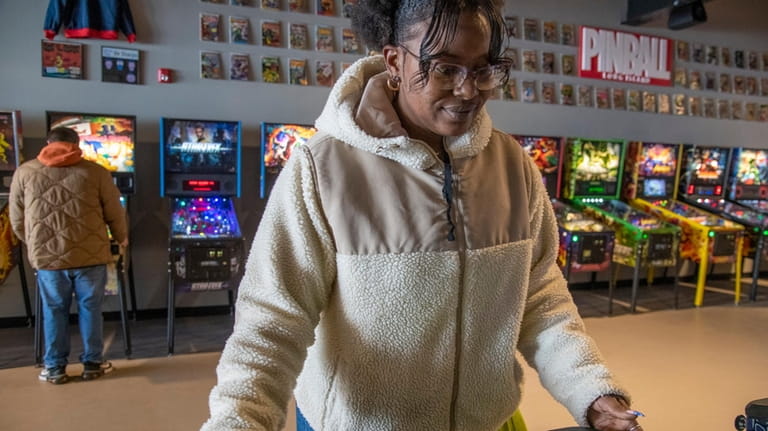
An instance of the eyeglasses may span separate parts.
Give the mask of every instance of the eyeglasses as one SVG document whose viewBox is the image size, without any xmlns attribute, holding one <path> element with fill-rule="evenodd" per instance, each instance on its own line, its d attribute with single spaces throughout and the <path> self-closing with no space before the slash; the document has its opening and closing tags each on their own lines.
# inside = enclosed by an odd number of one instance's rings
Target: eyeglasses
<svg viewBox="0 0 768 431">
<path fill-rule="evenodd" d="M 471 76 L 476 87 L 480 91 L 487 91 L 492 90 L 501 86 L 507 81 L 510 68 L 510 64 L 504 61 L 499 63 L 470 70 L 466 66 L 449 63 L 434 61 L 429 68 L 430 79 L 439 89 L 446 90 L 452 90 L 460 87 L 464 84 L 466 79 Z M 403 45 L 399 45 L 404 51 L 420 61 L 420 57 L 415 54 Z"/>
</svg>

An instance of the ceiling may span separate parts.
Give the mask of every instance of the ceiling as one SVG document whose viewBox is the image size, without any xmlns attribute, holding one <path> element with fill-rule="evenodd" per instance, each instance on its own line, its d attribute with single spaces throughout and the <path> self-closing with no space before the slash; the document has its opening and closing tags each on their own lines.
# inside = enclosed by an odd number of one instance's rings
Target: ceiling
<svg viewBox="0 0 768 431">
<path fill-rule="evenodd" d="M 744 33 L 766 33 L 766 46 L 768 50 L 768 0 L 708 0 L 704 4 L 708 17 L 707 22 L 697 24 L 687 29 L 674 31 L 679 34 L 688 31 L 709 32 Z M 637 27 L 643 28 L 654 28 L 667 29 L 668 8 L 654 15 L 651 20 Z"/>
</svg>

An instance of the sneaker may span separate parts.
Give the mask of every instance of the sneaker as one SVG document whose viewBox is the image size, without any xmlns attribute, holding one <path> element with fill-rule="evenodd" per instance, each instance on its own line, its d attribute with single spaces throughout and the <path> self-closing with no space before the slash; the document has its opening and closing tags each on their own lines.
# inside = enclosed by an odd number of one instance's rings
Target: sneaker
<svg viewBox="0 0 768 431">
<path fill-rule="evenodd" d="M 49 368 L 44 368 L 41 372 L 39 376 L 39 380 L 48 382 L 54 384 L 62 384 L 68 382 L 68 376 L 66 373 L 66 366 L 57 366 Z"/>
<path fill-rule="evenodd" d="M 82 376 L 83 380 L 93 380 L 98 378 L 113 371 L 114 369 L 110 361 L 105 361 L 100 363 L 94 362 L 87 362 L 83 363 L 83 371 Z"/>
</svg>

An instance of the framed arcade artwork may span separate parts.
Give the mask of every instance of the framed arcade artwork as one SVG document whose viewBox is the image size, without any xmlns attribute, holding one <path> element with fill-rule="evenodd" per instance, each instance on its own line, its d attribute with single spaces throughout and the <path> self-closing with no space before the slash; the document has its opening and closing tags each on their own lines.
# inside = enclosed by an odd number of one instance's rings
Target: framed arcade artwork
<svg viewBox="0 0 768 431">
<path fill-rule="evenodd" d="M 43 38 L 41 47 L 42 77 L 48 77 L 74 79 L 83 79 L 83 45 L 79 43 L 51 41 Z"/>
<path fill-rule="evenodd" d="M 140 50 L 109 47 L 103 46 L 101 49 L 101 60 L 102 82 L 112 82 L 128 84 L 139 84 L 140 56 Z"/>
</svg>

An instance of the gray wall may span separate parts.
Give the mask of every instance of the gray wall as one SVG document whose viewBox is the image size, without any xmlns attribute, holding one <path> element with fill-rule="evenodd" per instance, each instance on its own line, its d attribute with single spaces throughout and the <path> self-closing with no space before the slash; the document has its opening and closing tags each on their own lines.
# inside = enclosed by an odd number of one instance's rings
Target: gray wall
<svg viewBox="0 0 768 431">
<path fill-rule="evenodd" d="M 86 46 L 85 81 L 40 77 L 40 43 L 47 0 L 1 0 L 0 15 L 4 17 L 0 32 L 4 62 L 0 63 L 0 109 L 22 109 L 27 158 L 34 157 L 43 142 L 46 110 L 97 112 L 136 115 L 138 123 L 136 156 L 137 194 L 132 198 L 131 220 L 138 305 L 141 310 L 165 308 L 168 217 L 167 203 L 158 196 L 159 117 L 205 118 L 242 121 L 244 145 L 243 195 L 237 205 L 247 240 L 252 238 L 264 203 L 258 198 L 258 158 L 259 124 L 264 121 L 313 122 L 323 106 L 329 89 L 314 86 L 306 87 L 223 80 L 199 80 L 199 50 L 221 51 L 227 66 L 229 52 L 250 53 L 253 71 L 258 69 L 261 55 L 281 55 L 285 73 L 289 57 L 333 60 L 338 62 L 355 60 L 355 56 L 263 47 L 259 44 L 243 45 L 199 41 L 198 32 L 199 12 L 219 12 L 224 20 L 231 15 L 250 17 L 253 40 L 261 18 L 282 19 L 285 38 L 287 21 L 334 25 L 339 46 L 342 27 L 349 23 L 345 18 L 263 11 L 258 8 L 209 4 L 194 0 L 130 0 L 140 42 L 81 40 Z M 764 146 L 768 124 L 762 123 L 668 116 L 573 107 L 491 101 L 487 104 L 498 128 L 514 133 L 581 136 L 698 143 L 702 145 Z M 766 50 L 768 6 L 764 0 L 717 0 L 706 3 L 711 22 L 680 32 L 667 31 L 660 22 L 627 30 L 755 51 Z M 563 22 L 617 28 L 624 17 L 626 2 L 618 0 L 528 0 L 507 2 L 508 13 Z M 100 46 L 130 47 L 142 50 L 142 86 L 102 83 L 100 77 Z M 23 316 L 23 303 L 16 270 L 0 289 L 0 317 Z M 224 304 L 227 296 L 219 293 L 179 295 L 179 307 Z M 158 84 L 155 78 L 158 67 L 174 69 L 176 84 Z M 518 41 L 517 45 L 575 54 L 575 48 Z M 557 75 L 551 80 L 578 83 L 603 84 Z M 542 80 L 544 75 L 517 74 L 519 80 L 526 78 Z M 743 99 L 768 104 L 765 98 L 739 96 Z M 106 305 L 114 310 L 116 302 Z"/>
</svg>

